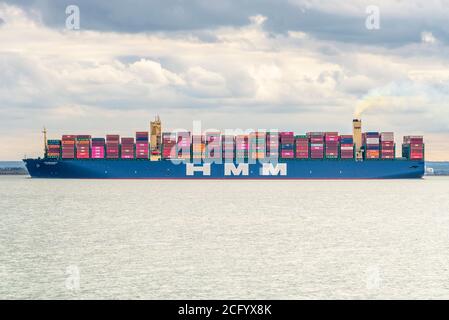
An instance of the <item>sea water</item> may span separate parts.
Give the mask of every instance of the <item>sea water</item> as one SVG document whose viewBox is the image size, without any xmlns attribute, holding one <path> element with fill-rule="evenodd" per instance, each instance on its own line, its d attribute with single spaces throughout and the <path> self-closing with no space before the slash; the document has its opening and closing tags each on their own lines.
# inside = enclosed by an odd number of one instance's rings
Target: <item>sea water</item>
<svg viewBox="0 0 449 320">
<path fill-rule="evenodd" d="M 414 180 L 288 181 L 252 181 L 50 180 L 5 176 L 0 178 L 0 299 L 107 299 L 300 299 L 449 298 L 449 177 L 434 177 Z"/>
</svg>

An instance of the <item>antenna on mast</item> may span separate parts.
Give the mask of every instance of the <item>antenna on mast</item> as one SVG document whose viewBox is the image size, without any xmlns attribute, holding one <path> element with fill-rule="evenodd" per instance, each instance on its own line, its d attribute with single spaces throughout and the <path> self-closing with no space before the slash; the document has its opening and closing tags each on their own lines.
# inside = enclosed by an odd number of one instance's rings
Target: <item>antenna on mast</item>
<svg viewBox="0 0 449 320">
<path fill-rule="evenodd" d="M 47 131 L 45 125 L 43 128 L 42 134 L 43 132 L 44 146 L 44 154 L 45 158 L 47 156 L 48 148 Z"/>
</svg>

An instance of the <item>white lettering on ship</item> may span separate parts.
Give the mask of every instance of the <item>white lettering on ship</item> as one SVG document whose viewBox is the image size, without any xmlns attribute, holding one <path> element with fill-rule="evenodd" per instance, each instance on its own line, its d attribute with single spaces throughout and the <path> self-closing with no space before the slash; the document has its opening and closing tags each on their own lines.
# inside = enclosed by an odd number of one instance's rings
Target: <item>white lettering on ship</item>
<svg viewBox="0 0 449 320">
<path fill-rule="evenodd" d="M 287 175 L 287 164 L 284 163 L 282 164 L 277 163 L 274 167 L 272 163 L 264 163 L 262 168 L 261 169 L 261 175 L 267 176 L 268 175 L 279 175 L 279 174 L 283 176 Z"/>
<path fill-rule="evenodd" d="M 249 165 L 246 163 L 239 163 L 236 168 L 235 163 L 225 163 L 225 170 L 224 172 L 225 176 L 234 175 L 242 175 L 242 174 L 246 176 L 249 175 Z"/>
<path fill-rule="evenodd" d="M 194 172 L 202 172 L 203 175 L 210 176 L 211 172 L 211 165 L 209 164 L 203 164 L 203 166 L 196 166 L 192 163 L 187 163 L 186 166 L 186 175 L 189 176 L 193 176 L 194 174 Z"/>
<path fill-rule="evenodd" d="M 275 165 L 271 163 L 263 163 L 263 165 L 260 169 L 260 175 L 267 176 L 272 175 L 276 175 L 287 176 L 287 163 L 279 163 Z M 224 176 L 238 175 L 247 176 L 249 175 L 249 163 L 241 163 L 236 166 L 234 163 L 224 163 Z M 195 172 L 201 172 L 205 176 L 211 176 L 211 163 L 205 163 L 202 165 L 195 166 L 193 163 L 186 163 L 186 176 L 193 176 Z"/>
</svg>

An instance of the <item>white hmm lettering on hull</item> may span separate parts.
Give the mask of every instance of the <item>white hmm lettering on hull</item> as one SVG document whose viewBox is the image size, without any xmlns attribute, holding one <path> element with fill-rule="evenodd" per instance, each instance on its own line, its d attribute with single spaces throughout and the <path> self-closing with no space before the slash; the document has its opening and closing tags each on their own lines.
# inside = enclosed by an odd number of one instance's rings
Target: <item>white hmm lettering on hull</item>
<svg viewBox="0 0 449 320">
<path fill-rule="evenodd" d="M 277 175 L 286 176 L 287 174 L 287 163 L 279 163 L 275 164 L 269 163 L 263 163 L 260 169 L 259 174 L 263 176 Z M 223 165 L 224 169 L 224 176 L 249 176 L 249 163 L 241 163 L 237 164 L 231 163 L 226 163 Z M 203 163 L 205 164 L 195 166 L 193 163 L 186 163 L 186 176 L 193 176 L 197 172 L 202 173 L 203 176 L 211 176 L 211 163 Z"/>
<path fill-rule="evenodd" d="M 246 163 L 241 163 L 237 165 L 237 168 L 234 163 L 225 163 L 224 168 L 224 174 L 225 176 L 234 175 L 241 175 L 248 176 L 249 174 L 249 165 Z"/>
<path fill-rule="evenodd" d="M 279 174 L 283 176 L 287 175 L 287 164 L 284 163 L 280 164 L 279 163 L 274 166 L 272 163 L 264 163 L 262 168 L 261 169 L 261 175 L 267 176 L 268 175 L 279 175 Z"/>
<path fill-rule="evenodd" d="M 192 163 L 187 163 L 186 166 L 186 175 L 189 176 L 193 176 L 194 174 L 194 172 L 202 172 L 202 174 L 206 176 L 210 176 L 211 174 L 211 164 L 204 164 L 201 166 L 196 166 Z"/>
</svg>

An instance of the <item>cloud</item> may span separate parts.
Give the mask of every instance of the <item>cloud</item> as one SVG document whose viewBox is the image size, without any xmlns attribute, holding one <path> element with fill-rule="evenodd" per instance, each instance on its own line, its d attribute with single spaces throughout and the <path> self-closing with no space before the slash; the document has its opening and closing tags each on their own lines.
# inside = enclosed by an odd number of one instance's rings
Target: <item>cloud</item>
<svg viewBox="0 0 449 320">
<path fill-rule="evenodd" d="M 214 72 L 209 71 L 201 67 L 197 66 L 198 67 L 192 67 L 188 69 L 184 76 L 188 85 L 186 91 L 191 93 L 193 95 L 200 97 L 225 97 L 230 95 L 230 93 L 226 87 L 226 80 L 221 74 Z"/>
<path fill-rule="evenodd" d="M 430 82 L 415 79 L 414 81 L 405 81 L 396 83 L 392 83 L 386 86 L 374 89 L 357 102 L 355 113 L 356 117 L 362 116 L 368 114 L 378 115 L 392 118 L 393 119 L 398 118 L 403 119 L 402 129 L 415 130 L 434 133 L 442 132 L 449 133 L 448 112 L 448 104 L 446 100 L 449 93 L 449 85 L 440 86 L 436 86 Z M 414 118 L 422 120 L 415 122 Z"/>
<path fill-rule="evenodd" d="M 206 19 L 198 22 L 203 30 L 191 29 L 196 25 L 184 25 L 191 14 L 191 7 L 181 6 L 177 13 L 183 22 L 177 30 L 162 31 L 157 27 L 145 32 L 129 31 L 128 19 L 122 20 L 121 4 L 112 3 L 96 13 L 103 28 L 83 29 L 90 18 L 83 15 L 80 32 L 65 30 L 47 22 L 56 6 L 45 9 L 42 2 L 29 1 L 27 6 L 0 5 L 0 16 L 5 21 L 0 27 L 0 42 L 8 45 L 0 47 L 0 137 L 12 140 L 18 135 L 29 138 L 34 133 L 36 141 L 40 141 L 39 133 L 44 123 L 56 135 L 69 132 L 105 135 L 109 130 L 129 135 L 133 130 L 146 129 L 148 120 L 158 113 L 162 116 L 165 128 L 189 126 L 192 120 L 201 119 L 210 127 L 251 127 L 289 129 L 301 132 L 326 129 L 350 132 L 350 120 L 358 103 L 369 102 L 370 107 L 363 112 L 364 122 L 376 129 L 408 133 L 427 132 L 435 136 L 449 134 L 449 98 L 447 64 L 448 48 L 444 40 L 429 28 L 420 29 L 413 41 L 399 41 L 390 46 L 378 45 L 357 38 L 365 29 L 359 30 L 349 21 L 365 21 L 357 15 L 362 6 L 345 3 L 339 14 L 331 16 L 333 8 L 329 3 L 313 1 L 303 6 L 291 2 L 278 4 L 282 8 L 290 6 L 302 14 L 307 14 L 306 23 L 282 25 L 272 12 L 264 13 L 274 3 L 262 2 L 262 11 L 249 10 L 250 2 L 242 1 L 245 15 L 242 21 L 221 20 L 214 24 Z M 7 154 L 0 150 L 0 157 L 21 157 L 25 144 L 29 155 L 41 150 L 23 142 L 8 149 Z M 225 13 L 234 8 L 232 1 L 224 1 L 218 9 L 206 2 L 197 1 L 193 3 L 205 11 L 223 9 Z M 386 8 L 386 15 L 406 17 L 417 12 L 413 6 L 404 14 L 394 6 Z M 420 38 L 423 30 L 439 40 L 431 43 Z M 79 4 L 96 8 L 103 5 L 93 1 Z M 118 17 L 99 17 L 109 10 L 116 12 Z M 109 20 L 115 18 L 125 24 L 122 30 Z M 316 20 L 325 25 L 314 29 L 312 19 Z M 122 13 L 135 14 L 132 6 Z M 434 149 L 435 154 L 443 155 L 442 149 Z"/>
<path fill-rule="evenodd" d="M 160 63 L 153 61 L 145 59 L 141 59 L 140 61 L 134 63 L 129 66 L 129 70 L 134 74 L 136 78 L 140 79 L 141 81 L 149 83 L 153 85 L 163 86 L 171 84 L 174 85 L 180 85 L 184 83 L 184 80 L 174 73 L 167 70 L 162 67 Z"/>
<path fill-rule="evenodd" d="M 424 43 L 434 44 L 436 41 L 436 39 L 431 32 L 427 32 L 423 31 L 421 34 L 421 41 Z"/>
<path fill-rule="evenodd" d="M 398 1 L 378 0 L 374 3 L 370 0 L 348 0 L 343 3 L 319 0 L 282 0 L 278 1 L 266 0 L 226 0 L 218 1 L 192 0 L 185 4 L 176 0 L 155 0 L 151 1 L 135 0 L 128 1 L 114 0 L 105 1 L 77 0 L 76 4 L 81 9 L 81 28 L 88 30 L 128 33 L 153 32 L 194 32 L 225 27 L 241 27 L 247 24 L 248 17 L 266 17 L 264 29 L 272 33 L 285 33 L 291 31 L 305 32 L 319 39 L 368 44 L 394 46 L 419 42 L 421 30 L 427 30 L 445 42 L 449 41 L 449 32 L 446 22 L 449 18 L 448 1 L 430 0 Z M 65 7 L 74 4 L 71 0 L 52 1 L 48 0 L 8 0 L 5 2 L 18 6 L 29 12 L 39 13 L 40 18 L 45 25 L 61 30 L 65 25 Z M 379 6 L 381 21 L 381 29 L 373 31 L 365 29 L 366 9 L 370 5 Z"/>
<path fill-rule="evenodd" d="M 131 107 L 139 107 L 152 101 L 163 106 L 165 101 L 184 103 L 191 105 L 216 105 L 219 100 L 229 105 L 239 104 L 239 96 L 264 104 L 283 101 L 300 102 L 303 96 L 289 94 L 294 86 L 306 85 L 311 86 L 310 79 L 315 79 L 324 70 L 335 67 L 312 58 L 293 57 L 292 53 L 278 53 L 274 58 L 267 52 L 279 43 L 292 41 L 288 36 L 271 39 L 260 27 L 265 18 L 260 16 L 249 17 L 248 25 L 240 28 L 224 28 L 215 30 L 216 42 L 212 44 L 187 37 L 173 37 L 143 34 L 129 35 L 111 33 L 83 32 L 78 33 L 52 30 L 41 26 L 35 26 L 28 31 L 29 39 L 14 40 L 15 23 L 8 25 L 1 37 L 9 40 L 8 52 L 33 51 L 37 53 L 25 55 L 5 52 L 2 59 L 6 69 L 11 68 L 9 85 L 17 89 L 23 88 L 23 84 L 34 85 L 33 90 L 17 96 L 29 97 L 30 102 L 44 90 L 48 96 L 58 96 L 57 103 L 64 97 L 85 104 L 115 105 L 115 101 L 128 101 Z M 149 56 L 133 62 L 123 63 L 117 58 L 125 54 L 137 56 Z M 15 96 L 6 95 L 2 97 L 11 104 L 22 104 Z M 283 62 L 283 56 L 289 60 L 289 65 Z M 297 72 L 289 69 L 296 66 Z"/>
</svg>

